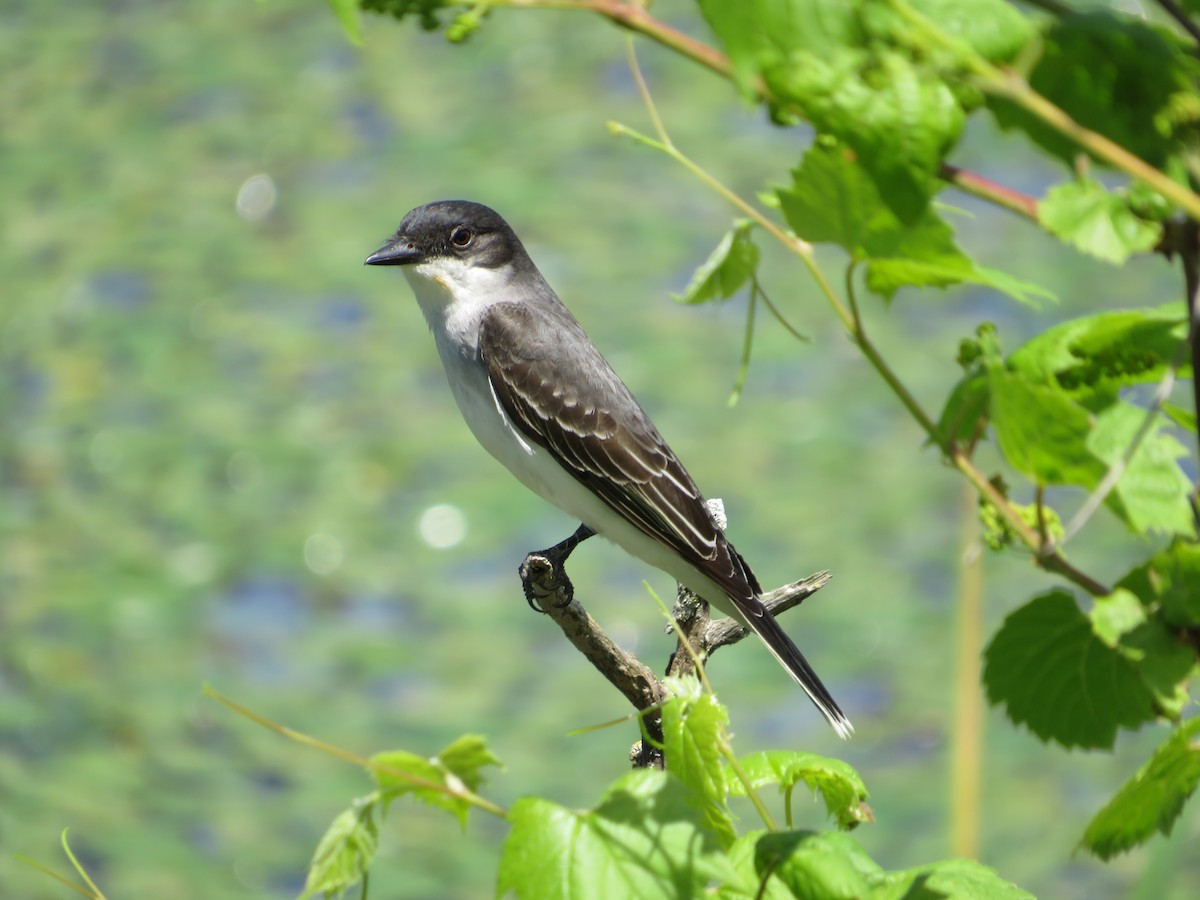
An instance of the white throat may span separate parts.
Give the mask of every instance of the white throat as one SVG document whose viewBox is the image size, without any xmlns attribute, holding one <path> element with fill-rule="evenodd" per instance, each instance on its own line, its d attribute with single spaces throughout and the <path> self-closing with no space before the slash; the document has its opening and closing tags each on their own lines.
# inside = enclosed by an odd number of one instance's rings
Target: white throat
<svg viewBox="0 0 1200 900">
<path fill-rule="evenodd" d="M 434 336 L 444 360 L 448 351 L 456 355 L 474 356 L 477 349 L 480 323 L 488 308 L 509 298 L 506 291 L 512 277 L 512 267 L 507 265 L 496 268 L 474 266 L 454 258 L 438 258 L 402 268 L 403 272 L 410 285 Z"/>
</svg>

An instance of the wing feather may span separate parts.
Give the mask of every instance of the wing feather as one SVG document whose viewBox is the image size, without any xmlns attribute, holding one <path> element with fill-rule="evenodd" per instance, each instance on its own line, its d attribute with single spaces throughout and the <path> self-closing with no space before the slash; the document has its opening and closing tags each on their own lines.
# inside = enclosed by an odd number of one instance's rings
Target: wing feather
<svg viewBox="0 0 1200 900">
<path fill-rule="evenodd" d="M 525 304 L 502 303 L 491 307 L 481 323 L 480 349 L 494 392 L 502 407 L 527 438 L 550 452 L 565 469 L 637 528 L 675 550 L 728 591 L 745 613 L 761 615 L 761 607 L 743 570 L 733 559 L 735 553 L 710 515 L 699 489 L 633 396 L 568 313 L 558 321 L 533 320 L 544 313 Z M 568 360 L 563 352 L 564 337 L 572 352 Z"/>
</svg>

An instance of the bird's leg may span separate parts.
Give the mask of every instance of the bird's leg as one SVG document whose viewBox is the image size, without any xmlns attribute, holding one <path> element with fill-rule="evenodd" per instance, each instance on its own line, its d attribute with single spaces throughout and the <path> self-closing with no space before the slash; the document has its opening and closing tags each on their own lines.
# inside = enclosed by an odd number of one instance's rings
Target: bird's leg
<svg viewBox="0 0 1200 900">
<path fill-rule="evenodd" d="M 570 537 L 547 549 L 528 554 L 525 561 L 520 568 L 523 586 L 527 601 L 531 608 L 539 612 L 546 612 L 539 604 L 532 585 L 528 569 L 530 557 L 539 557 L 551 562 L 554 584 L 562 590 L 563 600 L 557 605 L 564 608 L 573 601 L 573 586 L 564 569 L 567 558 L 580 543 L 594 535 L 594 531 L 583 523 Z"/>
</svg>

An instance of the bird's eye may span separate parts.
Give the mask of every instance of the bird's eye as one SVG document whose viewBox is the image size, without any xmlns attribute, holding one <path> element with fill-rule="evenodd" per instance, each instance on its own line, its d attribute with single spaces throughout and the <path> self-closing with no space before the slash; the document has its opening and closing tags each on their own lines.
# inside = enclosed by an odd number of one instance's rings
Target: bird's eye
<svg viewBox="0 0 1200 900">
<path fill-rule="evenodd" d="M 450 238 L 452 245 L 457 248 L 463 249 L 471 245 L 474 238 L 474 234 L 468 227 L 458 226 L 451 231 Z"/>
</svg>

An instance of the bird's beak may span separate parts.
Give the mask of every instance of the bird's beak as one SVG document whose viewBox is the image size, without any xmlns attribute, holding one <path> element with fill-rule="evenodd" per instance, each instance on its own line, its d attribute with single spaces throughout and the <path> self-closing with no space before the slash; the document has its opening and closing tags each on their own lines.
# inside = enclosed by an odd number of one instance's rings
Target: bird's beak
<svg viewBox="0 0 1200 900">
<path fill-rule="evenodd" d="M 398 234 L 394 239 L 369 256 L 365 261 L 363 265 L 384 265 L 389 266 L 413 264 L 421 259 L 422 255 L 407 238 Z"/>
</svg>

